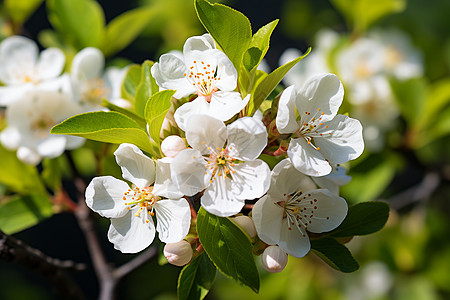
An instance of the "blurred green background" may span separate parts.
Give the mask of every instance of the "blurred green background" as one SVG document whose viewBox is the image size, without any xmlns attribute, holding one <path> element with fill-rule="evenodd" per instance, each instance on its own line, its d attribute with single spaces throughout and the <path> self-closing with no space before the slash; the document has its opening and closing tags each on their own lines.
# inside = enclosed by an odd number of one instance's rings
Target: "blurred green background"
<svg viewBox="0 0 450 300">
<path fill-rule="evenodd" d="M 300 259 L 290 257 L 287 268 L 279 274 L 269 274 L 261 268 L 261 291 L 256 294 L 219 274 L 207 299 L 356 299 L 379 300 L 383 299 L 414 300 L 450 299 L 450 105 L 450 1 L 435 0 L 427 1 L 397 1 L 397 10 L 374 21 L 367 30 L 378 28 L 398 28 L 410 37 L 413 45 L 422 52 L 424 64 L 424 76 L 419 80 L 424 87 L 425 101 L 434 101 L 434 97 L 439 97 L 441 105 L 434 113 L 428 126 L 417 130 L 421 112 L 408 112 L 408 102 L 414 95 L 407 94 L 400 102 L 400 117 L 386 135 L 386 141 L 382 150 L 368 151 L 361 157 L 350 164 L 351 183 L 342 189 L 342 196 L 350 203 L 375 200 L 386 200 L 391 206 L 391 214 L 387 225 L 381 232 L 365 237 L 356 237 L 347 244 L 362 267 L 353 274 L 343 274 L 333 270 L 312 254 Z M 237 0 L 221 2 L 242 12 L 251 20 L 253 31 L 275 19 L 281 20 L 272 37 L 271 46 L 266 59 L 270 69 L 278 67 L 278 59 L 286 48 L 296 48 L 303 51 L 314 45 L 316 32 L 326 27 L 343 34 L 355 34 L 354 27 L 334 5 L 340 1 L 312 0 Z M 109 59 L 110 63 L 121 61 L 141 63 L 146 59 L 157 60 L 159 55 L 173 49 L 180 49 L 187 37 L 205 33 L 196 17 L 192 1 L 184 0 L 138 0 L 121 1 L 101 0 L 100 4 L 104 10 L 107 22 L 126 10 L 147 5 L 153 7 L 156 12 L 140 36 L 127 47 Z M 14 235 L 51 256 L 88 263 L 89 258 L 83 237 L 73 216 L 66 212 L 54 216 L 38 225 Z M 158 266 L 156 259 L 125 279 L 119 287 L 118 299 L 176 299 L 176 287 L 179 268 L 170 265 Z M 0 260 L 0 299 L 56 299 L 49 284 L 43 279 L 25 269 Z M 11 27 L 7 20 L 7 11 L 2 11 L 1 39 L 15 32 L 31 37 L 47 48 L 52 42 L 41 32 L 50 28 L 44 1 L 36 1 L 36 10 L 30 14 L 20 29 Z M 116 252 L 106 238 L 108 220 L 99 219 L 99 232 L 110 260 L 119 264 L 133 257 Z M 74 275 L 90 299 L 95 299 L 98 289 L 93 269 Z M 415 142 L 404 142 L 406 135 L 416 136 Z M 441 130 L 436 138 L 427 138 L 437 130 Z"/>
</svg>

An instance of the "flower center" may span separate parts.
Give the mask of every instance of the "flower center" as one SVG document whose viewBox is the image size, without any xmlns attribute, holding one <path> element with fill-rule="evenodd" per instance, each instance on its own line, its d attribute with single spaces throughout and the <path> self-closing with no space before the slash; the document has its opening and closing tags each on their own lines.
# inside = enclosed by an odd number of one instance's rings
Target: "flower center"
<svg viewBox="0 0 450 300">
<path fill-rule="evenodd" d="M 297 227 L 301 234 L 306 237 L 309 224 L 311 224 L 313 219 L 329 220 L 329 217 L 320 217 L 316 216 L 317 206 L 317 201 L 319 200 L 313 198 L 311 194 L 303 194 L 300 190 L 290 195 L 284 194 L 286 201 L 281 201 L 277 203 L 279 206 L 284 208 L 284 213 L 282 217 L 287 219 L 288 229 L 292 231 L 292 226 Z"/>
<path fill-rule="evenodd" d="M 145 223 L 149 223 L 148 217 L 154 215 L 154 206 L 160 198 L 152 194 L 153 187 L 146 187 L 141 189 L 138 187 L 134 187 L 131 189 L 129 189 L 124 193 L 123 200 L 127 202 L 123 203 L 126 205 L 128 210 L 130 210 L 133 208 L 138 207 L 137 211 L 134 215 L 138 218 L 144 210 Z"/>
<path fill-rule="evenodd" d="M 93 106 L 96 106 L 101 104 L 102 99 L 107 98 L 110 90 L 106 84 L 102 79 L 97 77 L 95 79 L 85 82 L 82 90 L 81 101 L 86 104 Z"/>
<path fill-rule="evenodd" d="M 229 156 L 229 152 L 228 148 L 221 148 L 217 147 L 216 149 L 212 149 L 211 147 L 207 147 L 211 152 L 208 158 L 207 157 L 207 162 L 206 167 L 210 169 L 212 173 L 212 177 L 210 181 L 212 183 L 214 179 L 216 179 L 219 177 L 223 177 L 223 179 L 235 173 L 234 167 L 236 163 L 236 159 Z"/>
<path fill-rule="evenodd" d="M 211 66 L 203 61 L 193 61 L 193 65 L 189 67 L 188 73 L 184 73 L 185 78 L 194 86 L 196 87 L 198 95 L 205 97 L 208 103 L 211 101 L 212 94 L 219 89 L 215 86 L 216 82 L 220 80 L 217 72 L 217 68 Z"/>
<path fill-rule="evenodd" d="M 331 136 L 331 132 L 327 130 L 329 126 L 323 126 L 322 117 L 324 114 L 324 112 L 321 112 L 321 108 L 318 108 L 312 117 L 310 112 L 305 111 L 305 116 L 301 116 L 299 124 L 299 129 L 295 133 L 295 137 L 303 137 L 308 143 L 310 145 L 316 150 L 320 150 L 320 147 L 316 147 L 313 143 L 315 137 L 322 137 L 325 133 Z"/>
<path fill-rule="evenodd" d="M 58 123 L 50 116 L 50 115 L 45 112 L 42 112 L 37 116 L 33 118 L 33 120 L 30 124 L 30 129 L 33 133 L 33 135 L 39 138 L 45 138 L 48 134 L 49 136 L 50 128 L 53 126 Z"/>
</svg>

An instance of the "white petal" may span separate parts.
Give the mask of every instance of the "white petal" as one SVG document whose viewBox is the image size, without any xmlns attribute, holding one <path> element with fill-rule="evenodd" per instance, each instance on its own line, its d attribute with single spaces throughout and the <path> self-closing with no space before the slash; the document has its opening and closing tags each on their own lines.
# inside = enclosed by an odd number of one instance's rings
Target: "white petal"
<svg viewBox="0 0 450 300">
<path fill-rule="evenodd" d="M 289 195 L 298 191 L 303 191 L 303 192 L 311 190 L 317 188 L 310 178 L 297 170 L 293 165 L 289 158 L 283 160 L 276 165 L 272 171 L 272 180 L 270 189 L 267 193 L 273 196 L 277 195 L 282 196 Z"/>
<path fill-rule="evenodd" d="M 213 179 L 211 184 L 205 191 L 201 199 L 201 205 L 209 212 L 215 215 L 222 217 L 226 217 L 234 215 L 240 212 L 245 203 L 244 200 L 237 199 L 232 191 L 231 182 L 230 178 L 217 177 Z"/>
<path fill-rule="evenodd" d="M 314 217 L 310 219 L 311 222 L 308 226 L 308 231 L 312 232 L 317 233 L 327 232 L 332 230 L 339 226 L 345 218 L 347 214 L 348 207 L 346 201 L 342 198 L 334 195 L 327 190 L 323 189 L 321 190 L 316 190 L 307 192 L 311 195 L 311 199 L 317 199 L 317 203 L 316 201 L 315 204 L 317 208 L 314 213 Z"/>
<path fill-rule="evenodd" d="M 305 84 L 302 89 L 298 91 L 296 101 L 296 106 L 301 118 L 301 123 L 308 123 L 313 118 L 317 119 L 321 117 L 323 122 L 330 120 L 335 116 L 343 100 L 344 92 L 342 84 L 335 74 L 322 74 L 312 78 L 307 82 Z"/>
<path fill-rule="evenodd" d="M 184 195 L 192 196 L 206 188 L 209 184 L 209 176 L 206 175 L 206 162 L 199 151 L 192 149 L 187 149 L 180 152 L 172 161 L 171 168 L 172 179 L 174 183 Z"/>
<path fill-rule="evenodd" d="M 289 227 L 287 223 L 287 219 L 283 219 L 281 226 L 281 231 L 280 240 L 278 244 L 281 249 L 290 255 L 299 258 L 305 256 L 309 251 L 311 247 L 309 238 L 306 232 L 300 232 L 298 228 L 294 225 Z M 291 230 L 287 229 L 291 227 Z"/>
<path fill-rule="evenodd" d="M 152 193 L 158 196 L 162 196 L 166 198 L 177 199 L 181 198 L 184 194 L 181 193 L 177 186 L 173 183 L 171 175 L 171 164 L 174 158 L 164 157 L 166 158 L 159 159 L 156 164 L 156 177 L 153 191 Z"/>
<path fill-rule="evenodd" d="M 325 159 L 319 150 L 314 149 L 311 145 L 308 144 L 304 138 L 297 138 L 290 141 L 289 147 L 287 152 L 288 156 L 291 160 L 296 169 L 305 174 L 311 176 L 322 176 L 326 175 L 330 173 L 332 169 L 329 163 Z"/>
<path fill-rule="evenodd" d="M 258 159 L 256 160 L 237 164 L 233 168 L 236 172 L 231 174 L 232 178 L 232 189 L 233 193 L 237 199 L 241 200 L 254 199 L 260 197 L 268 191 L 270 184 L 271 172 L 269 166 L 263 161 Z"/>
<path fill-rule="evenodd" d="M 46 80 L 58 77 L 63 70 L 65 62 L 65 58 L 64 54 L 60 49 L 56 48 L 49 48 L 43 51 L 42 51 L 38 62 L 36 67 L 39 74 L 40 80 Z"/>
<path fill-rule="evenodd" d="M 189 231 L 190 225 L 191 213 L 189 204 L 186 199 L 173 200 L 159 200 L 154 206 L 157 223 L 156 230 L 158 231 L 160 240 L 165 243 L 174 243 L 183 239 Z"/>
<path fill-rule="evenodd" d="M 37 151 L 42 157 L 51 158 L 57 157 L 61 155 L 64 151 L 66 146 L 66 137 L 64 136 L 57 136 L 48 134 L 50 135 L 37 145 Z"/>
<path fill-rule="evenodd" d="M 71 74 L 75 80 L 90 80 L 100 76 L 103 71 L 105 58 L 100 50 L 92 47 L 87 47 L 89 48 L 85 48 L 76 54 L 72 62 L 71 70 Z"/>
<path fill-rule="evenodd" d="M 3 40 L 0 46 L 0 81 L 7 85 L 12 84 L 22 84 L 24 81 L 22 77 L 18 78 L 15 74 L 19 69 L 24 75 L 33 75 L 33 71 L 38 55 L 38 47 L 32 40 L 21 36 L 13 36 Z"/>
<path fill-rule="evenodd" d="M 183 49 L 183 53 L 187 53 L 196 50 L 200 51 L 204 51 L 212 49 L 214 49 L 214 44 L 211 44 L 212 40 L 211 36 L 194 36 L 189 38 L 188 38 L 185 43 Z"/>
<path fill-rule="evenodd" d="M 243 99 L 241 97 L 240 93 L 236 92 L 227 92 L 219 91 L 212 94 L 209 110 L 208 114 L 220 120 L 225 121 L 229 120 L 235 115 L 239 113 L 247 104 L 250 99 L 250 95 Z"/>
<path fill-rule="evenodd" d="M 127 180 L 133 183 L 137 186 L 141 188 L 149 186 L 154 182 L 155 178 L 155 165 L 152 159 L 146 156 L 137 146 L 130 144 L 125 143 L 120 145 L 114 153 L 117 163 L 121 167 L 122 173 L 122 177 Z"/>
<path fill-rule="evenodd" d="M 314 143 L 315 141 L 316 146 L 320 147 L 320 151 L 323 155 L 330 163 L 337 164 L 343 163 L 356 158 L 360 156 L 364 149 L 364 143 L 362 133 L 362 128 L 361 124 L 358 120 L 342 115 L 337 115 L 333 120 L 322 125 L 330 128 L 326 131 L 332 134 L 325 133 L 319 138 L 315 138 Z"/>
<path fill-rule="evenodd" d="M 317 185 L 322 188 L 327 189 L 332 193 L 337 196 L 339 195 L 339 187 L 346 184 L 350 182 L 352 176 L 348 176 L 345 169 L 339 166 L 333 166 L 333 169 L 331 173 L 325 176 L 319 177 L 312 177 L 312 178 Z"/>
<path fill-rule="evenodd" d="M 27 84 L 21 85 L 3 86 L 0 86 L 0 106 L 9 106 L 10 104 L 15 102 L 19 99 L 30 90 L 34 88 L 34 85 L 31 83 Z M 0 80 L 1 82 L 1 77 Z"/>
<path fill-rule="evenodd" d="M 236 69 L 233 64 L 227 56 L 222 52 L 218 50 L 214 50 L 216 51 L 215 56 L 216 54 L 217 66 L 217 77 L 220 78 L 217 82 L 216 85 L 217 88 L 222 91 L 232 91 L 236 89 L 237 83 L 237 73 Z"/>
<path fill-rule="evenodd" d="M 204 97 L 198 97 L 190 102 L 185 103 L 176 110 L 174 114 L 174 118 L 179 128 L 186 132 L 186 123 L 190 116 L 197 114 L 209 114 L 210 104 L 206 101 Z"/>
<path fill-rule="evenodd" d="M 67 143 L 66 144 L 66 150 L 71 150 L 76 149 L 82 146 L 86 141 L 86 139 L 80 137 L 74 136 L 66 136 Z"/>
<path fill-rule="evenodd" d="M 295 132 L 300 128 L 296 120 L 295 111 L 295 106 L 296 92 L 294 86 L 290 86 L 284 90 L 279 100 L 278 110 L 276 118 L 276 122 L 277 130 L 282 134 L 293 133 Z"/>
<path fill-rule="evenodd" d="M 110 242 L 114 244 L 114 248 L 124 253 L 136 253 L 141 251 L 148 247 L 153 242 L 155 235 L 155 230 L 153 221 L 150 217 L 149 223 L 146 223 L 144 218 L 135 216 L 133 211 L 120 218 L 115 218 L 111 219 L 111 224 L 108 231 L 108 238 Z"/>
<path fill-rule="evenodd" d="M 124 216 L 128 211 L 123 199 L 125 193 L 129 188 L 128 184 L 111 176 L 104 176 L 100 177 L 94 177 L 86 189 L 85 195 L 87 206 L 102 216 L 110 218 L 118 218 Z"/>
<path fill-rule="evenodd" d="M 271 198 L 270 196 L 266 195 L 256 202 L 253 208 L 252 212 L 252 216 L 259 238 L 266 243 L 270 245 L 277 245 L 280 239 L 281 227 L 283 216 L 284 209 L 276 204 L 278 198 Z"/>
<path fill-rule="evenodd" d="M 18 159 L 27 164 L 36 166 L 41 160 L 43 158 L 38 154 L 36 150 L 24 146 L 20 146 L 17 151 L 17 155 Z"/>
<path fill-rule="evenodd" d="M 203 154 L 208 154 L 212 152 L 207 148 L 209 147 L 213 149 L 219 148 L 219 149 L 223 148 L 227 137 L 227 131 L 224 123 L 217 119 L 207 115 L 193 115 L 186 121 L 186 138 L 189 145 L 193 148 L 200 151 Z"/>
<path fill-rule="evenodd" d="M 228 140 L 227 148 L 229 149 L 231 157 L 246 161 L 255 160 L 262 152 L 267 144 L 267 133 L 266 128 L 262 122 L 252 117 L 244 117 L 235 121 L 227 126 Z"/>
<path fill-rule="evenodd" d="M 12 126 L 8 126 L 0 132 L 0 141 L 5 148 L 9 150 L 15 150 L 19 147 L 21 139 L 21 134 L 17 127 Z"/>
</svg>

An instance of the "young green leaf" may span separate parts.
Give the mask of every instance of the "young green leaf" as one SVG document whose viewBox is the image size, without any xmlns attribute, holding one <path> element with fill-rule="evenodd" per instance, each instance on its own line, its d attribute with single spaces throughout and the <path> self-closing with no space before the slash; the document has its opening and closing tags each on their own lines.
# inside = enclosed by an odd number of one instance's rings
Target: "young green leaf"
<svg viewBox="0 0 450 300">
<path fill-rule="evenodd" d="M 311 240 L 311 250 L 329 265 L 334 269 L 339 270 L 343 272 L 348 273 L 356 271 L 359 267 L 359 265 L 350 252 L 348 248 L 338 242 L 334 239 L 330 238 L 321 238 L 323 239 Z"/>
<path fill-rule="evenodd" d="M 130 143 L 136 145 L 141 149 L 150 153 L 154 153 L 154 151 L 147 134 L 137 123 L 128 117 L 120 113 L 111 111 L 110 112 L 98 111 L 80 114 L 69 118 L 50 129 L 52 134 L 61 134 L 78 136 L 93 140 L 102 142 L 119 144 L 122 143 Z"/>
<path fill-rule="evenodd" d="M 4 0 L 4 8 L 7 13 L 16 24 L 21 24 L 27 20 L 30 15 L 34 12 L 43 1 L 44 0 Z"/>
<path fill-rule="evenodd" d="M 149 98 L 145 107 L 145 118 L 149 127 L 148 130 L 151 137 L 157 144 L 159 144 L 161 128 L 165 117 L 171 106 L 171 99 L 175 92 L 174 90 L 164 90 L 155 94 Z"/>
<path fill-rule="evenodd" d="M 221 4 L 212 4 L 205 0 L 195 0 L 195 7 L 199 20 L 205 28 L 211 35 L 219 48 L 223 50 L 238 71 L 242 62 L 244 53 L 249 47 L 252 37 L 251 24 L 245 15 L 231 8 Z"/>
<path fill-rule="evenodd" d="M 102 9 L 98 2 L 93 0 L 49 0 L 47 3 L 50 13 L 49 14 L 49 19 L 54 27 L 66 36 L 72 39 L 74 46 L 79 50 L 86 47 L 95 47 L 99 48 L 102 44 L 105 33 L 104 27 L 105 23 L 104 14 Z"/>
<path fill-rule="evenodd" d="M 208 293 L 213 284 L 216 273 L 216 268 L 209 258 L 207 254 L 203 252 L 191 262 L 182 269 L 179 276 L 177 289 L 178 293 L 178 300 L 202 300 Z"/>
<path fill-rule="evenodd" d="M 279 67 L 271 73 L 264 77 L 255 88 L 248 105 L 248 116 L 252 116 L 256 111 L 269 94 L 274 90 L 281 81 L 286 73 L 296 64 L 309 54 L 311 48 L 309 48 L 303 56 L 299 57 L 284 65 Z"/>
<path fill-rule="evenodd" d="M 131 65 L 128 69 L 122 84 L 121 91 L 121 97 L 133 103 L 135 98 L 136 90 L 140 82 L 141 78 L 141 73 L 142 73 L 140 65 Z"/>
<path fill-rule="evenodd" d="M 151 76 L 151 68 L 155 63 L 152 61 L 146 60 L 141 67 L 141 76 L 140 81 L 136 89 L 134 105 L 135 110 L 138 115 L 143 116 L 145 115 L 145 108 L 150 96 L 151 96 L 159 90 L 159 88 L 156 83 L 155 79 Z"/>
<path fill-rule="evenodd" d="M 147 25 L 156 12 L 153 7 L 147 7 L 143 6 L 123 13 L 115 18 L 107 25 L 105 42 L 103 45 L 103 51 L 106 56 L 111 56 L 126 47 L 138 36 Z"/>
<path fill-rule="evenodd" d="M 209 257 L 220 271 L 226 275 L 232 278 L 239 283 L 248 286 L 255 292 L 259 292 L 260 281 L 258 271 L 256 267 L 252 253 L 252 245 L 248 236 L 228 218 L 220 217 L 211 214 L 204 209 L 200 208 L 197 221 L 197 230 L 200 241 Z"/>
<path fill-rule="evenodd" d="M 365 235 L 373 233 L 383 228 L 389 216 L 389 205 L 384 202 L 362 202 L 351 206 L 350 206 L 346 217 L 340 226 L 331 232 L 330 235 L 334 237 L 345 237 L 357 235 Z"/>
<path fill-rule="evenodd" d="M 6 186 L 12 191 L 23 194 L 40 193 L 45 193 L 45 189 L 40 179 L 36 168 L 32 166 L 25 164 L 18 159 L 15 151 L 6 150 L 0 143 L 0 182 Z"/>
<path fill-rule="evenodd" d="M 7 234 L 12 234 L 28 228 L 49 217 L 53 214 L 53 206 L 48 197 L 44 195 L 23 195 L 25 196 L 20 196 L 9 199 L 3 199 L 0 205 L 0 229 Z"/>
</svg>

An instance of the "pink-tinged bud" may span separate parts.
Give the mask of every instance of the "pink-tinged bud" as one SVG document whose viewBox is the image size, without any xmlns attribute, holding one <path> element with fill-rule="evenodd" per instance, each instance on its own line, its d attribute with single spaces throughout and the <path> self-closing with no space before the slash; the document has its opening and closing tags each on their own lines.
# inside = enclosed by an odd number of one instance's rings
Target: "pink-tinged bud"
<svg viewBox="0 0 450 300">
<path fill-rule="evenodd" d="M 268 272 L 272 273 L 276 273 L 280 272 L 286 267 L 288 259 L 288 254 L 285 253 L 280 247 L 276 246 L 268 246 L 264 251 L 261 257 L 262 257 L 262 262 L 263 266 Z"/>
<path fill-rule="evenodd" d="M 178 266 L 183 266 L 190 262 L 192 258 L 193 252 L 190 243 L 185 240 L 180 241 L 175 243 L 169 243 L 165 245 L 164 250 L 164 255 L 170 264 Z"/>
<path fill-rule="evenodd" d="M 242 215 L 232 218 L 232 220 L 240 227 L 253 239 L 256 235 L 256 229 L 253 221 L 250 217 Z"/>
<path fill-rule="evenodd" d="M 164 139 L 162 143 L 161 144 L 161 149 L 164 155 L 168 157 L 174 157 L 181 151 L 187 148 L 184 140 L 180 137 L 175 135 L 171 135 Z"/>
</svg>

